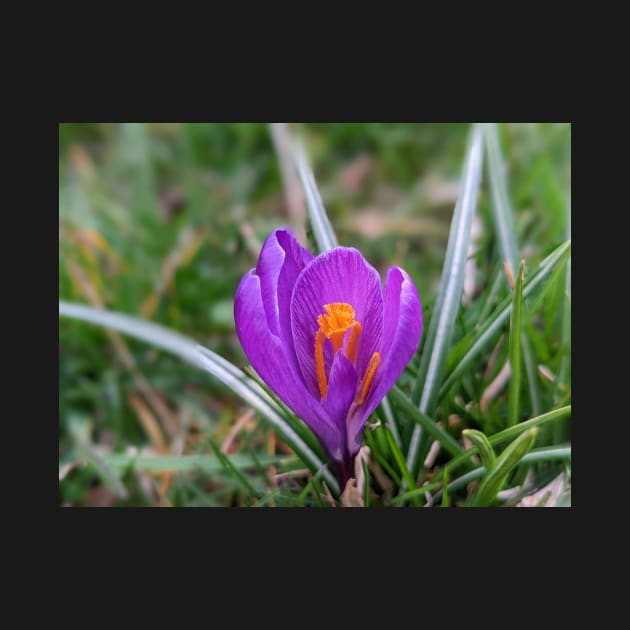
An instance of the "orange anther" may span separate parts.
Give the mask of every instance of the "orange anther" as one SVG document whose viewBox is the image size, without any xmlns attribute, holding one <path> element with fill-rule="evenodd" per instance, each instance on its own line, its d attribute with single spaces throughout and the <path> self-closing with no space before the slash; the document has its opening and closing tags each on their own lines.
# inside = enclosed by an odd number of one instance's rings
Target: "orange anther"
<svg viewBox="0 0 630 630">
<path fill-rule="evenodd" d="M 374 352 L 370 360 L 368 367 L 362 380 L 362 387 L 358 403 L 359 405 L 363 404 L 368 393 L 381 359 L 379 352 Z"/>
<path fill-rule="evenodd" d="M 322 398 L 326 398 L 328 386 L 324 360 L 324 344 L 327 339 L 331 339 L 334 354 L 342 347 L 346 334 L 351 330 L 346 347 L 346 355 L 354 365 L 357 356 L 359 339 L 361 332 L 361 324 L 355 320 L 355 311 L 350 304 L 342 302 L 336 302 L 324 305 L 325 313 L 318 316 L 319 329 L 316 334 L 315 341 L 314 354 L 318 384 Z"/>
</svg>

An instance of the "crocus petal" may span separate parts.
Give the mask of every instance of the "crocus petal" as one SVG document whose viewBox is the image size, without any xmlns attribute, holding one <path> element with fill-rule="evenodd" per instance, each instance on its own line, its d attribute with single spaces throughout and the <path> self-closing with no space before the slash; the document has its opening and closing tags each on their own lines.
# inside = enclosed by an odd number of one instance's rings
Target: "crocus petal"
<svg viewBox="0 0 630 630">
<path fill-rule="evenodd" d="M 384 322 L 383 341 L 381 349 L 381 362 L 377 370 L 370 391 L 363 404 L 352 410 L 348 419 L 348 440 L 350 452 L 355 453 L 360 447 L 362 429 L 367 418 L 399 378 L 406 366 L 417 350 L 420 341 L 422 329 L 422 311 L 420 299 L 416 287 L 408 274 L 397 266 L 388 270 L 384 296 Z"/>
<path fill-rule="evenodd" d="M 252 269 L 242 279 L 237 289 L 235 297 L 235 324 L 237 335 L 245 353 L 252 366 L 264 381 L 287 406 L 307 423 L 323 444 L 343 444 L 343 435 L 326 414 L 321 405 L 311 397 L 294 365 L 289 359 L 287 350 L 281 339 L 270 331 L 262 295 L 261 280 Z"/>
<path fill-rule="evenodd" d="M 383 299 L 378 272 L 370 266 L 356 249 L 339 247 L 317 256 L 300 274 L 295 284 L 291 301 L 291 327 L 297 360 L 306 385 L 311 394 L 319 400 L 320 396 L 315 369 L 314 354 L 315 335 L 319 327 L 317 317 L 324 312 L 324 305 L 336 302 L 350 303 L 355 312 L 355 319 L 360 322 L 362 330 L 355 367 L 358 374 L 362 374 L 369 362 L 372 353 L 380 348 L 382 339 L 383 317 Z"/>
<path fill-rule="evenodd" d="M 290 324 L 290 302 L 292 291 L 298 276 L 304 268 L 313 258 L 312 254 L 302 247 L 297 241 L 291 232 L 285 229 L 279 229 L 272 231 L 263 244 L 256 269 L 256 275 L 260 277 L 261 294 L 268 325 L 272 334 L 279 336 L 287 350 L 288 358 L 297 369 L 297 360 L 293 346 Z"/>
<path fill-rule="evenodd" d="M 328 386 L 328 394 L 322 405 L 330 418 L 334 421 L 343 433 L 345 443 L 346 423 L 346 419 L 348 411 L 354 397 L 357 383 L 357 375 L 354 367 L 346 355 L 341 352 L 337 352 L 334 359 L 330 372 Z"/>
<path fill-rule="evenodd" d="M 269 327 L 275 335 L 278 331 L 286 323 L 286 328 L 290 330 L 290 300 L 292 291 L 299 274 L 308 263 L 313 259 L 313 255 L 300 245 L 291 232 L 285 229 L 278 229 L 270 233 L 262 246 L 255 273 L 260 277 L 262 297 Z"/>
</svg>

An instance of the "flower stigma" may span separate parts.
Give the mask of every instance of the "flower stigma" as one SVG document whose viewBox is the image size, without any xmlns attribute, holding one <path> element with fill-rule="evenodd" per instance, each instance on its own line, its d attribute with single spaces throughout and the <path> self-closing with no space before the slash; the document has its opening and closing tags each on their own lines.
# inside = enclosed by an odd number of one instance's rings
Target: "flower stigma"
<svg viewBox="0 0 630 630">
<path fill-rule="evenodd" d="M 341 348 L 350 330 L 344 349 L 346 355 L 354 366 L 356 360 L 359 340 L 362 330 L 360 322 L 356 321 L 354 308 L 350 304 L 343 302 L 336 302 L 324 305 L 325 313 L 320 314 L 317 320 L 319 327 L 315 336 L 315 342 L 314 353 L 317 379 L 320 393 L 324 400 L 327 396 L 328 384 L 324 359 L 324 344 L 327 338 L 331 340 L 334 354 Z M 358 404 L 362 404 L 366 397 L 380 361 L 380 356 L 379 352 L 374 352 L 361 383 L 361 391 Z"/>
</svg>

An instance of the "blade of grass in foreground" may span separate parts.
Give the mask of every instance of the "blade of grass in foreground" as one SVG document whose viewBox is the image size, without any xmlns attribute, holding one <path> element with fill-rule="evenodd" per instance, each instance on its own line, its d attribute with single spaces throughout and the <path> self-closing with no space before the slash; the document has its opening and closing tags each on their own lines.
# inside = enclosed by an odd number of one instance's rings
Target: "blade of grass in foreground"
<svg viewBox="0 0 630 630">
<path fill-rule="evenodd" d="M 483 123 L 483 127 L 486 147 L 488 175 L 492 202 L 491 206 L 501 252 L 503 260 L 508 262 L 512 271 L 516 270 L 519 257 L 513 214 L 508 194 L 507 178 L 505 172 L 505 168 L 502 158 L 497 126 L 495 123 Z M 540 413 L 541 407 L 534 350 L 528 337 L 523 334 L 521 341 L 533 411 L 536 414 Z"/>
<path fill-rule="evenodd" d="M 303 186 L 306 198 L 309 216 L 314 235 L 320 252 L 326 251 L 335 247 L 338 245 L 335 234 L 326 212 L 311 169 L 308 162 L 305 151 L 302 144 L 294 143 L 294 150 L 295 164 Z"/>
<path fill-rule="evenodd" d="M 564 299 L 562 303 L 562 313 L 560 349 L 564 353 L 554 386 L 554 397 L 556 401 L 561 399 L 563 393 L 569 386 L 570 351 L 571 337 L 571 259 L 569 258 L 566 266 L 564 282 Z M 570 191 L 569 190 L 567 204 L 567 238 L 571 237 Z"/>
<path fill-rule="evenodd" d="M 234 466 L 229 457 L 222 453 L 211 438 L 207 442 L 212 449 L 216 457 L 221 463 L 223 467 L 237 482 L 247 492 L 256 500 L 260 499 L 259 493 L 251 484 L 247 478 L 238 468 Z"/>
<path fill-rule="evenodd" d="M 510 472 L 521 462 L 523 457 L 530 451 L 535 442 L 538 431 L 538 428 L 532 428 L 520 435 L 509 445 L 505 449 L 496 460 L 492 468 L 484 478 L 480 484 L 471 501 L 471 506 L 486 506 L 492 504 Z"/>
<path fill-rule="evenodd" d="M 453 216 L 439 291 L 425 343 L 416 381 L 412 395 L 412 401 L 423 414 L 431 414 L 437 399 L 454 325 L 460 305 L 466 263 L 470 244 L 472 220 L 476 210 L 481 174 L 483 155 L 482 132 L 480 126 L 473 127 L 463 172 L 461 190 Z M 420 426 L 416 425 L 413 432 L 407 457 L 407 467 L 413 474 L 417 469 L 417 462 L 422 455 L 420 447 L 422 432 Z"/>
<path fill-rule="evenodd" d="M 508 426 L 514 425 L 519 421 L 521 378 L 521 330 L 523 294 L 523 287 L 525 271 L 525 261 L 523 260 L 520 265 L 514 293 L 509 339 L 509 357 L 511 369 L 511 373 L 508 396 Z"/>
<path fill-rule="evenodd" d="M 525 431 L 535 427 L 540 427 L 548 423 L 561 421 L 571 416 L 571 405 L 567 405 L 523 422 L 517 424 L 488 437 L 489 443 L 493 446 L 501 444 L 514 438 Z M 452 459 L 447 465 L 450 472 L 470 459 L 470 457 L 478 453 L 477 447 L 473 447 L 461 453 Z"/>
<path fill-rule="evenodd" d="M 102 455 L 103 460 L 108 463 L 111 468 L 118 471 L 122 471 L 130 468 L 136 470 L 150 472 L 189 472 L 198 470 L 207 473 L 214 473 L 219 472 L 225 468 L 219 459 L 213 455 L 156 455 L 114 453 Z M 226 455 L 233 467 L 241 469 L 255 467 L 250 455 L 239 454 Z M 260 464 L 265 466 L 283 463 L 292 459 L 285 455 L 274 456 L 262 455 L 258 457 Z"/>
<path fill-rule="evenodd" d="M 480 431 L 472 429 L 466 429 L 462 432 L 477 449 L 482 462 L 487 469 L 491 469 L 494 465 L 496 459 L 494 451 L 490 443 L 484 433 Z"/>
<path fill-rule="evenodd" d="M 59 301 L 59 310 L 60 315 L 108 327 L 142 340 L 178 356 L 185 361 L 208 372 L 214 376 L 255 409 L 271 424 L 314 473 L 325 465 L 306 443 L 297 434 L 280 415 L 276 403 L 253 380 L 224 358 L 201 346 L 193 340 L 159 325 L 116 312 L 99 310 L 83 305 Z M 331 472 L 326 469 L 322 475 L 334 493 L 339 493 L 339 486 Z"/>
<path fill-rule="evenodd" d="M 404 411 L 409 414 L 414 421 L 431 437 L 436 440 L 450 453 L 455 456 L 463 452 L 464 448 L 449 434 L 440 428 L 434 421 L 412 404 L 408 397 L 395 385 L 390 392 L 391 398 L 399 404 Z"/>
<path fill-rule="evenodd" d="M 70 434 L 75 444 L 79 458 L 84 459 L 93 467 L 106 486 L 120 498 L 127 499 L 128 495 L 127 491 L 120 478 L 118 471 L 114 470 L 104 457 L 98 453 L 91 445 L 89 437 L 89 431 L 86 423 L 77 418 L 71 418 L 69 425 Z"/>
<path fill-rule="evenodd" d="M 521 459 L 520 463 L 525 464 L 546 461 L 554 461 L 571 459 L 571 446 L 558 446 L 556 447 L 546 447 L 532 450 Z M 422 496 L 427 492 L 431 492 L 442 487 L 442 480 L 437 480 L 405 493 L 393 498 L 392 505 L 400 505 L 410 500 L 415 497 Z M 470 471 L 448 483 L 447 490 L 450 493 L 460 489 L 469 483 L 484 476 L 488 472 L 486 468 L 482 466 Z M 433 501 L 438 501 L 442 495 L 442 490 L 439 490 L 433 497 Z M 444 470 L 448 473 L 448 465 Z"/>
<path fill-rule="evenodd" d="M 483 323 L 468 340 L 468 347 L 445 380 L 440 390 L 440 395 L 444 395 L 470 364 L 477 355 L 502 327 L 509 317 L 512 311 L 512 298 L 508 296 L 495 310 L 492 316 Z M 571 241 L 565 241 L 540 263 L 538 270 L 525 283 L 523 289 L 523 297 L 526 297 L 559 266 L 565 263 L 570 255 Z M 458 347 L 458 352 L 462 351 Z"/>
</svg>

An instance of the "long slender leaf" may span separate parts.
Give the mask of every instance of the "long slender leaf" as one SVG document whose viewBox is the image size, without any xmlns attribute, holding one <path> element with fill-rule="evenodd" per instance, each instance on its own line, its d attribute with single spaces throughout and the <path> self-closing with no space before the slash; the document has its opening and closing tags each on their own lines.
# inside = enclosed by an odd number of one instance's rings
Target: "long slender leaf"
<svg viewBox="0 0 630 630">
<path fill-rule="evenodd" d="M 497 232 L 499 244 L 503 260 L 508 262 L 512 270 L 516 270 L 519 258 L 519 254 L 511 204 L 509 199 L 506 173 L 502 158 L 497 126 L 493 123 L 484 123 L 483 127 L 486 144 L 488 176 L 491 194 L 493 216 Z M 541 407 L 534 350 L 527 336 L 523 335 L 521 340 L 523 357 L 525 362 L 530 396 L 534 413 L 539 414 Z"/>
<path fill-rule="evenodd" d="M 508 445 L 497 459 L 493 467 L 483 479 L 473 497 L 470 505 L 479 507 L 488 505 L 493 502 L 510 472 L 519 464 L 524 456 L 530 451 L 534 444 L 538 433 L 538 428 L 532 428 L 517 437 L 512 443 Z"/>
<path fill-rule="evenodd" d="M 525 373 L 528 384 L 528 391 L 532 407 L 532 412 L 536 414 L 540 413 L 542 406 L 540 400 L 539 381 L 538 362 L 533 343 L 526 332 L 522 330 L 521 335 L 521 349 L 522 357 L 525 368 Z"/>
<path fill-rule="evenodd" d="M 466 436 L 477 449 L 482 462 L 487 469 L 491 469 L 494 465 L 495 461 L 495 454 L 491 444 L 483 432 L 472 429 L 465 429 L 462 433 Z"/>
<path fill-rule="evenodd" d="M 562 397 L 562 388 L 569 385 L 570 355 L 571 333 L 571 259 L 569 258 L 566 266 L 564 286 L 564 299 L 562 305 L 562 317 L 561 326 L 560 349 L 563 354 L 555 383 L 554 392 L 554 396 L 557 401 Z M 567 204 L 567 237 L 570 238 L 571 234 L 570 190 Z"/>
<path fill-rule="evenodd" d="M 533 450 L 528 453 L 521 459 L 520 464 L 526 464 L 544 461 L 554 461 L 571 459 L 571 446 L 563 446 L 561 447 L 547 447 Z M 466 473 L 460 477 L 452 481 L 448 486 L 448 493 L 453 492 L 465 486 L 472 481 L 483 477 L 487 471 L 485 467 L 480 467 Z M 438 501 L 442 493 L 439 490 L 433 498 Z M 396 499 L 402 499 L 402 495 Z"/>
<path fill-rule="evenodd" d="M 403 477 L 410 488 L 416 487 L 413 477 L 405 464 L 405 460 L 403 455 L 395 441 L 390 431 L 385 427 L 382 427 L 387 439 L 390 450 Z"/>
<path fill-rule="evenodd" d="M 431 413 L 436 402 L 451 340 L 452 331 L 460 305 L 466 263 L 470 244 L 472 220 L 476 210 L 480 181 L 483 156 L 482 132 L 480 127 L 474 126 L 472 133 L 463 170 L 461 193 L 458 199 L 453 217 L 438 296 L 424 346 L 422 358 L 412 396 L 412 401 L 424 413 Z M 410 471 L 415 471 L 419 457 L 419 448 L 422 431 L 418 424 L 413 432 L 407 457 L 407 465 Z"/>
<path fill-rule="evenodd" d="M 439 427 L 432 419 L 415 407 L 407 396 L 396 386 L 390 390 L 390 395 L 413 420 L 427 432 L 432 438 L 436 440 L 449 452 L 453 455 L 458 455 L 464 451 L 463 447 L 451 436 Z"/>
<path fill-rule="evenodd" d="M 512 312 L 512 297 L 507 297 L 495 310 L 492 316 L 483 323 L 468 340 L 469 347 L 467 351 L 463 353 L 461 358 L 454 366 L 452 370 L 445 380 L 440 390 L 440 396 L 444 395 L 462 374 L 475 358 L 492 339 L 505 323 Z M 565 263 L 569 259 L 571 248 L 571 241 L 566 241 L 560 245 L 546 258 L 542 261 L 538 269 L 525 283 L 523 289 L 523 296 L 526 297 L 559 266 Z"/>
<path fill-rule="evenodd" d="M 382 427 L 380 427 L 381 431 L 378 429 L 374 431 L 367 431 L 365 434 L 365 440 L 369 447 L 370 447 L 371 455 L 374 458 L 387 474 L 397 487 L 400 487 L 402 481 L 400 476 L 396 470 L 390 465 L 384 455 L 384 454 L 390 451 L 386 437 L 381 436 L 384 443 L 380 443 L 379 438 L 375 438 L 375 434 L 382 434 Z M 374 446 L 376 442 L 379 446 Z"/>
<path fill-rule="evenodd" d="M 486 147 L 488 178 L 491 195 L 493 216 L 496 228 L 502 258 L 510 264 L 512 270 L 516 269 L 519 257 L 513 214 L 509 198 L 504 164 L 502 158 L 497 126 L 495 123 L 482 123 Z"/>
<path fill-rule="evenodd" d="M 208 440 L 208 442 L 218 460 L 220 461 L 224 469 L 228 471 L 233 478 L 236 479 L 246 492 L 249 492 L 252 497 L 259 500 L 259 494 L 246 477 L 230 460 L 225 454 L 224 455 L 212 440 Z"/>
<path fill-rule="evenodd" d="M 442 497 L 442 507 L 448 507 L 448 471 L 444 467 L 443 474 L 443 487 L 444 489 Z"/>
<path fill-rule="evenodd" d="M 571 416 L 571 405 L 567 405 L 518 424 L 514 426 L 507 428 L 489 437 L 488 440 L 492 446 L 496 446 L 512 439 L 529 429 L 542 426 L 549 423 L 561 421 Z M 473 445 L 473 448 L 467 450 L 454 457 L 447 465 L 450 472 L 467 461 L 473 455 L 478 453 L 477 447 Z"/>
<path fill-rule="evenodd" d="M 69 430 L 76 447 L 78 457 L 86 460 L 87 463 L 91 465 L 105 485 L 114 493 L 119 497 L 125 499 L 128 497 L 128 493 L 120 478 L 119 472 L 111 467 L 104 457 L 95 450 L 90 441 L 88 423 L 80 420 L 76 418 L 72 418 L 69 425 Z"/>
<path fill-rule="evenodd" d="M 311 489 L 315 489 L 316 494 L 320 495 L 317 489 L 316 483 L 320 480 L 323 468 L 321 470 L 314 474 L 306 485 L 300 493 L 296 501 L 296 505 L 302 506 Z"/>
<path fill-rule="evenodd" d="M 546 447 L 532 450 L 522 458 L 521 464 L 533 463 L 543 461 L 553 461 L 570 459 L 571 455 L 571 446 L 559 446 L 557 447 Z M 443 481 L 437 480 L 400 495 L 391 500 L 393 505 L 400 505 L 414 498 L 425 494 L 441 487 Z M 446 490 L 450 493 L 457 490 L 471 482 L 482 477 L 486 474 L 487 469 L 482 466 L 468 472 L 449 483 Z M 433 497 L 434 501 L 440 500 L 442 493 L 440 489 Z M 447 472 L 449 467 L 444 467 Z"/>
<path fill-rule="evenodd" d="M 325 209 L 311 169 L 307 159 L 305 149 L 301 143 L 294 143 L 294 154 L 296 167 L 305 193 L 310 221 L 317 244 L 320 252 L 329 250 L 337 246 L 337 240 Z"/>
<path fill-rule="evenodd" d="M 478 316 L 478 321 L 483 322 L 492 311 L 495 305 L 498 296 L 505 278 L 505 275 L 501 265 L 495 272 L 490 283 L 490 289 L 487 294 L 485 302 Z M 448 364 L 450 364 L 450 353 L 449 358 Z"/>
<path fill-rule="evenodd" d="M 514 291 L 508 346 L 509 346 L 509 356 L 511 372 L 508 396 L 508 426 L 513 426 L 519 421 L 520 401 L 521 379 L 521 344 L 523 289 L 525 270 L 525 261 L 523 260 L 520 265 Z"/>
<path fill-rule="evenodd" d="M 103 460 L 114 469 L 119 471 L 131 468 L 136 470 L 150 472 L 188 472 L 198 470 L 207 473 L 215 473 L 221 471 L 224 467 L 221 461 L 214 455 L 153 455 L 116 453 L 102 455 Z M 255 467 L 250 456 L 242 454 L 224 455 L 228 458 L 232 466 L 239 469 Z M 259 457 L 259 463 L 264 466 L 284 463 L 292 459 L 285 455 L 270 456 L 264 455 Z"/>
<path fill-rule="evenodd" d="M 83 305 L 59 301 L 59 310 L 60 315 L 108 327 L 142 340 L 171 353 L 213 375 L 259 412 L 278 432 L 314 473 L 325 465 L 313 451 L 287 423 L 282 417 L 276 404 L 257 383 L 224 358 L 201 346 L 191 339 L 157 324 L 116 312 L 100 310 Z M 339 494 L 339 487 L 334 476 L 326 469 L 322 474 L 332 491 Z"/>
<path fill-rule="evenodd" d="M 392 407 L 388 397 L 385 397 L 381 403 L 380 406 L 385 417 L 386 425 L 390 430 L 395 441 L 399 448 L 402 444 L 400 435 Z"/>
</svg>

